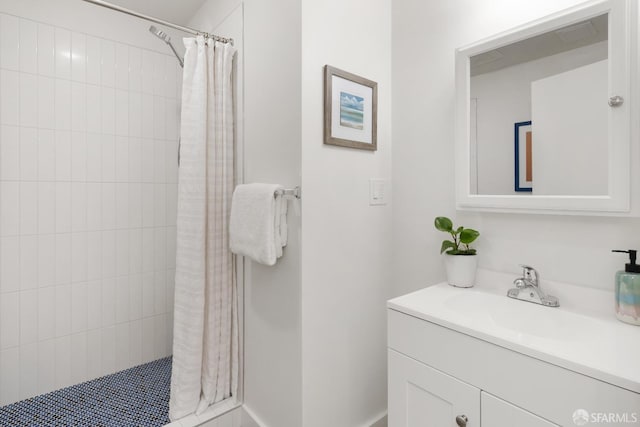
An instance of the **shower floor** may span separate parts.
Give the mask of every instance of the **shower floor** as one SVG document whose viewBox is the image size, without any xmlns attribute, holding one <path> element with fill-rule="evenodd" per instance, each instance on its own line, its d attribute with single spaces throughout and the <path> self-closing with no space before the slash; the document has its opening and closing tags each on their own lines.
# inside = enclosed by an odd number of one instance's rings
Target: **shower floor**
<svg viewBox="0 0 640 427">
<path fill-rule="evenodd" d="M 163 426 L 169 423 L 168 412 L 171 371 L 171 356 L 96 379 L 11 404 L 0 408 L 0 427 L 31 427 L 66 426 L 89 427 L 150 427 Z"/>
</svg>

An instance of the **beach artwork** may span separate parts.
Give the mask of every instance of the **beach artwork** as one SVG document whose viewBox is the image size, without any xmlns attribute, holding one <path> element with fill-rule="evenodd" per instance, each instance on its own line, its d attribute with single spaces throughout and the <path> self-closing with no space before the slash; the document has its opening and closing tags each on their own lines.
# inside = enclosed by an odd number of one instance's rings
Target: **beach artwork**
<svg viewBox="0 0 640 427">
<path fill-rule="evenodd" d="M 340 125 L 342 126 L 360 130 L 364 130 L 364 98 L 345 92 L 340 91 Z"/>
</svg>

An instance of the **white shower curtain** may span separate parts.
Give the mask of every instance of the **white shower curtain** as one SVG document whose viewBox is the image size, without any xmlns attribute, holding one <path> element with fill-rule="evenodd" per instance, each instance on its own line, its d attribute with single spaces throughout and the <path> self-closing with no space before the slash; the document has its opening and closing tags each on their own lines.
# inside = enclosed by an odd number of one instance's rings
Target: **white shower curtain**
<svg viewBox="0 0 640 427">
<path fill-rule="evenodd" d="M 238 378 L 238 341 L 237 300 L 234 259 L 229 249 L 228 224 L 234 180 L 233 60 L 235 51 L 232 45 L 201 37 L 184 39 L 186 50 L 184 65 L 181 126 L 181 140 L 178 194 L 176 281 L 175 292 L 173 357 L 169 419 L 176 420 L 193 413 L 200 413 L 210 405 L 236 395 Z"/>
</svg>

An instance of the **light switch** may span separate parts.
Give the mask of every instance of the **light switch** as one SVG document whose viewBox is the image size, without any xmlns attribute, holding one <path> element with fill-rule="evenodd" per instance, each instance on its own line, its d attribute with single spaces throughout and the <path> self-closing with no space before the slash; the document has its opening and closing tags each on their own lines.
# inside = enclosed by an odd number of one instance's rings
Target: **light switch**
<svg viewBox="0 0 640 427">
<path fill-rule="evenodd" d="M 369 204 L 373 206 L 374 205 L 386 205 L 386 181 L 382 179 L 370 179 L 370 193 Z"/>
</svg>

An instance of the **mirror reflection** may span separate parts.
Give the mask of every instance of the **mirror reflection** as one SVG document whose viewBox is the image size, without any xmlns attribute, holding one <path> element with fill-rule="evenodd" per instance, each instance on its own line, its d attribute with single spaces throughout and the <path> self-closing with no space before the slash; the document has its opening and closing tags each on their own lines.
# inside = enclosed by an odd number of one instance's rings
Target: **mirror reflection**
<svg viewBox="0 0 640 427">
<path fill-rule="evenodd" d="M 608 191 L 609 124 L 608 85 L 608 14 L 602 15 L 470 57 L 470 101 L 471 193 L 485 195 L 606 195 Z"/>
</svg>

